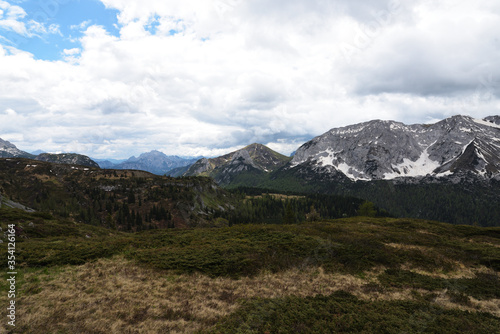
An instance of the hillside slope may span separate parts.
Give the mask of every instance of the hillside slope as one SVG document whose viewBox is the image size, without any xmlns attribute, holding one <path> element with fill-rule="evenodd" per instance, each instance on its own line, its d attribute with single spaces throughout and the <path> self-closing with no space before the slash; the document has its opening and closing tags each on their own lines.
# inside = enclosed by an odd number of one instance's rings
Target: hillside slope
<svg viewBox="0 0 500 334">
<path fill-rule="evenodd" d="M 52 154 L 50 153 L 43 153 L 37 156 L 36 156 L 35 160 L 54 163 L 59 164 L 64 164 L 85 166 L 95 168 L 99 168 L 98 164 L 87 156 L 79 154 L 73 153 Z"/>
<path fill-rule="evenodd" d="M 181 227 L 195 226 L 201 224 L 207 224 L 212 220 L 213 212 L 227 210 L 231 205 L 231 201 L 224 192 L 209 178 L 189 178 L 177 179 L 158 176 L 144 171 L 110 170 L 67 164 L 59 164 L 18 158 L 0 159 L 0 193 L 12 200 L 35 210 L 51 212 L 62 217 L 70 218 L 76 221 L 122 230 L 131 231 L 154 228 Z"/>
<path fill-rule="evenodd" d="M 500 229 L 457 226 L 422 220 L 355 218 L 290 225 L 242 225 L 219 229 L 157 230 L 131 234 L 55 219 L 50 216 L 0 209 L 0 227 L 7 231 L 7 224 L 17 225 L 17 325 L 11 333 L 45 333 L 58 332 L 81 333 L 122 333 L 140 331 L 153 333 L 273 333 L 277 332 L 332 333 L 373 332 L 496 333 L 500 327 Z M 8 282 L 0 281 L 0 305 L 7 303 Z M 4 321 L 1 328 L 7 329 Z"/>
</svg>

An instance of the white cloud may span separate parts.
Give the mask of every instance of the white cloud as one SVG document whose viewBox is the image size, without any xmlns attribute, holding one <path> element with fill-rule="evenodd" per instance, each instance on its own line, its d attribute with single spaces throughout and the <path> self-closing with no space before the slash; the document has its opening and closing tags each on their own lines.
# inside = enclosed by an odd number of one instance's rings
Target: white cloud
<svg viewBox="0 0 500 334">
<path fill-rule="evenodd" d="M 88 27 L 92 22 L 93 21 L 89 19 L 84 21 L 79 24 L 75 25 L 71 25 L 70 28 L 72 30 L 82 30 Z"/>
<path fill-rule="evenodd" d="M 73 48 L 71 49 L 64 49 L 62 53 L 63 57 L 65 61 L 72 64 L 76 64 L 77 63 L 79 59 L 78 58 L 81 52 L 81 49 L 79 48 Z"/>
<path fill-rule="evenodd" d="M 73 56 L 79 54 L 80 54 L 81 50 L 80 48 L 74 48 L 70 49 L 64 49 L 63 52 L 65 55 L 69 55 Z"/>
<path fill-rule="evenodd" d="M 27 34 L 31 36 L 35 34 L 61 34 L 59 25 L 55 24 L 52 24 L 47 27 L 45 24 L 32 20 L 28 21 L 28 25 L 27 29 L 29 33 Z"/>
<path fill-rule="evenodd" d="M 7 18 L 11 19 L 15 19 L 15 20 L 23 18 L 27 15 L 23 8 L 15 5 L 12 5 L 5 1 L 0 1 L 0 8 L 2 11 L 2 16 L 4 16 Z"/>
<path fill-rule="evenodd" d="M 23 37 L 31 37 L 48 34 L 61 34 L 60 32 L 59 25 L 53 24 L 47 26 L 43 23 L 38 22 L 32 19 L 25 21 L 28 15 L 22 7 L 15 5 L 11 5 L 10 3 L 0 0 L 0 31 L 3 30 L 11 31 Z"/>
<path fill-rule="evenodd" d="M 23 22 L 20 21 L 28 14 L 24 11 L 21 7 L 9 4 L 8 2 L 2 1 L 0 0 L 0 7 L 1 11 L 0 18 L 0 29 L 9 30 L 21 35 L 27 35 L 28 32 Z"/>
<path fill-rule="evenodd" d="M 0 137 L 7 133 L 24 134 L 20 146 L 50 150 L 76 151 L 98 157 L 126 157 L 153 149 L 160 149 L 168 154 L 191 155 L 218 155 L 254 142 L 260 142 L 287 154 L 295 150 L 302 142 L 331 128 L 376 118 L 416 123 L 460 113 L 481 117 L 497 112 L 499 105 L 499 6 L 493 1 L 417 1 L 412 3 L 388 1 L 358 1 L 282 0 L 278 1 L 198 0 L 143 1 L 121 0 L 102 0 L 107 7 L 119 10 L 119 36 L 112 36 L 103 26 L 91 25 L 90 19 L 70 28 L 84 30 L 79 47 L 63 50 L 64 61 L 51 62 L 36 60 L 31 55 L 12 48 L 0 48 L 0 93 L 1 108 L 16 110 L 16 115 L 1 114 Z M 32 26 L 31 31 L 57 31 L 56 27 Z M 1 20 L 6 17 L 7 7 L 0 0 Z M 36 103 L 20 105 L 27 96 Z M 350 46 L 347 58 L 342 46 Z M 5 123 L 11 121 L 7 132 Z"/>
<path fill-rule="evenodd" d="M 475 89 L 485 75 L 493 73 L 496 78 L 500 75 L 499 45 L 497 32 L 500 28 L 499 12 L 488 12 L 473 5 L 448 8 L 445 15 L 432 5 L 427 4 L 415 8 L 415 14 L 418 25 L 398 25 L 387 29 L 369 49 L 354 60 L 352 65 L 344 68 L 346 75 L 356 74 L 352 81 L 355 90 L 362 94 L 377 94 L 387 92 L 398 92 L 422 95 L 441 95 L 450 96 L 469 93 Z"/>
</svg>

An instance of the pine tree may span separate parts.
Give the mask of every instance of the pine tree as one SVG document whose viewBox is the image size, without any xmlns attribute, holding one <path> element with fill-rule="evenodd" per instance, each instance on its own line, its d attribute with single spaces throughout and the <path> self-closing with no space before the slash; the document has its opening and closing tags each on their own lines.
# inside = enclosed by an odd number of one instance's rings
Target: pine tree
<svg viewBox="0 0 500 334">
<path fill-rule="evenodd" d="M 283 221 L 284 224 L 292 224 L 296 223 L 296 217 L 294 209 L 292 207 L 291 202 L 288 202 L 285 211 L 285 213 Z"/>
<path fill-rule="evenodd" d="M 135 203 L 136 199 L 135 200 L 135 196 L 133 192 L 134 191 L 130 191 L 130 192 L 128 196 L 128 203 L 131 204 Z"/>
</svg>

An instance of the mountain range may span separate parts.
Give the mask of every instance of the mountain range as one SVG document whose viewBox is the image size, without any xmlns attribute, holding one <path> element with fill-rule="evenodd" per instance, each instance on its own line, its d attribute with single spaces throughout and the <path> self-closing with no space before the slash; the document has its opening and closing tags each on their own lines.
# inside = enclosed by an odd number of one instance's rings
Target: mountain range
<svg viewBox="0 0 500 334">
<path fill-rule="evenodd" d="M 321 193 L 362 198 L 397 216 L 406 217 L 432 219 L 458 224 L 470 224 L 475 223 L 487 226 L 497 225 L 500 218 L 500 141 L 500 116 L 495 116 L 479 119 L 459 115 L 431 124 L 406 125 L 400 122 L 376 120 L 340 128 L 334 128 L 300 146 L 292 158 L 283 158 L 279 163 L 273 164 L 273 154 L 249 156 L 246 148 L 215 159 L 201 159 L 183 175 L 205 175 L 213 177 L 218 184 L 231 188 L 240 187 L 256 187 L 282 191 Z M 260 147 L 259 151 L 267 153 L 271 150 L 260 145 L 253 145 Z M 276 168 L 261 167 L 265 165 Z"/>
<path fill-rule="evenodd" d="M 39 161 L 55 163 L 62 164 L 70 164 L 83 166 L 90 167 L 100 167 L 97 163 L 88 157 L 84 155 L 73 153 L 63 153 L 59 154 L 45 153 L 41 153 L 37 155 L 31 154 L 27 152 L 20 150 L 13 144 L 0 138 L 0 158 L 24 158 L 33 159 Z"/>
<path fill-rule="evenodd" d="M 340 128 L 335 128 L 307 142 L 297 149 L 292 158 L 286 157 L 260 144 L 253 144 L 242 149 L 217 158 L 199 160 L 183 175 L 205 175 L 214 177 L 219 184 L 228 185 L 236 175 L 246 172 L 258 171 L 270 174 L 279 170 L 309 170 L 319 174 L 326 174 L 333 178 L 346 178 L 352 181 L 394 180 L 404 178 L 419 178 L 428 177 L 443 178 L 455 175 L 471 174 L 484 179 L 500 178 L 500 115 L 479 119 L 458 115 L 433 124 L 406 125 L 400 122 L 376 120 Z"/>
<path fill-rule="evenodd" d="M 500 173 L 500 116 L 493 116 L 480 120 L 465 116 L 455 116 L 431 125 L 406 125 L 398 122 L 377 120 L 346 127 L 333 129 L 301 146 L 297 151 L 288 168 L 293 168 L 306 165 L 310 168 L 317 170 L 324 168 L 330 173 L 341 173 L 352 180 L 363 180 L 394 179 L 404 177 L 422 177 L 427 176 L 442 177 L 465 172 L 486 178 L 498 177 Z"/>
<path fill-rule="evenodd" d="M 346 178 L 353 181 L 394 180 L 405 178 L 418 178 L 431 177 L 439 179 L 456 175 L 470 174 L 485 179 L 500 178 L 500 116 L 491 116 L 480 120 L 467 116 L 457 115 L 433 124 L 422 124 L 406 125 L 401 122 L 376 120 L 339 128 L 335 128 L 305 143 L 295 151 L 293 157 L 287 157 L 261 144 L 253 144 L 231 153 L 215 158 L 183 158 L 176 156 L 168 156 L 156 150 L 122 161 L 99 160 L 98 163 L 85 156 L 77 154 L 56 154 L 42 153 L 37 156 L 20 150 L 12 143 L 0 139 L 0 157 L 21 157 L 52 162 L 74 164 L 111 169 L 129 169 L 142 170 L 161 175 L 169 173 L 187 176 L 203 175 L 213 177 L 220 185 L 230 185 L 239 174 L 257 174 L 262 175 L 274 173 L 278 170 L 310 171 L 337 179 Z"/>
<path fill-rule="evenodd" d="M 250 174 L 264 175 L 274 173 L 279 169 L 292 171 L 301 174 L 312 172 L 335 179 L 346 178 L 353 181 L 395 180 L 431 177 L 440 179 L 452 176 L 473 175 L 483 179 L 500 178 L 500 116 L 491 116 L 480 120 L 467 116 L 457 115 L 433 124 L 422 124 L 406 125 L 401 122 L 376 120 L 339 128 L 335 128 L 305 143 L 295 151 L 293 157 L 287 157 L 261 144 L 253 144 L 231 153 L 215 158 L 183 158 L 176 156 L 168 156 L 156 150 L 122 161 L 101 160 L 97 162 L 85 156 L 77 154 L 55 154 L 43 153 L 36 156 L 18 149 L 14 144 L 0 139 L 0 157 L 21 157 L 52 162 L 74 164 L 111 169 L 129 169 L 142 170 L 161 175 L 165 174 L 191 176 L 201 175 L 213 177 L 220 185 L 232 185 L 239 175 Z"/>
<path fill-rule="evenodd" d="M 98 161 L 99 167 L 107 169 L 114 169 L 127 170 L 131 169 L 136 170 L 143 170 L 159 175 L 169 174 L 173 170 L 181 168 L 181 169 L 191 165 L 196 162 L 199 158 L 184 158 L 177 156 L 168 156 L 161 152 L 156 150 L 142 154 L 138 157 L 133 156 L 126 160 L 121 162 L 115 163 L 109 160 L 104 160 Z"/>
<path fill-rule="evenodd" d="M 184 173 L 189 166 L 196 162 L 200 158 L 184 158 L 176 156 L 168 156 L 161 152 L 154 150 L 150 152 L 142 154 L 138 157 L 133 156 L 126 160 L 104 159 L 105 160 L 92 159 L 84 155 L 73 153 L 61 153 L 59 154 L 45 153 L 41 150 L 31 153 L 20 150 L 13 144 L 0 138 L 0 158 L 25 158 L 54 163 L 70 164 L 96 168 L 126 170 L 141 170 L 150 172 L 159 175 L 169 174 L 172 170 L 175 176 L 176 170 L 181 170 L 176 174 Z"/>
<path fill-rule="evenodd" d="M 230 188 L 243 187 L 256 187 L 281 191 L 321 193 L 362 198 L 398 216 L 432 219 L 455 223 L 496 225 L 500 216 L 500 125 L 500 116 L 492 116 L 481 119 L 457 115 L 432 124 L 420 124 L 408 125 L 394 121 L 378 120 L 332 129 L 300 146 L 292 157 L 287 157 L 261 144 L 253 144 L 231 153 L 215 158 L 192 160 L 169 156 L 157 151 L 142 154 L 117 164 L 100 161 L 100 166 L 105 168 L 144 170 L 161 175 L 182 176 L 207 176 L 213 178 L 219 185 Z M 15 156 L 33 158 L 29 153 L 18 150 L 12 143 L 0 141 L 0 157 L 10 157 Z M 51 162 L 76 163 L 73 156 L 50 155 Z M 89 163 L 86 156 L 80 156 L 79 164 Z"/>
</svg>

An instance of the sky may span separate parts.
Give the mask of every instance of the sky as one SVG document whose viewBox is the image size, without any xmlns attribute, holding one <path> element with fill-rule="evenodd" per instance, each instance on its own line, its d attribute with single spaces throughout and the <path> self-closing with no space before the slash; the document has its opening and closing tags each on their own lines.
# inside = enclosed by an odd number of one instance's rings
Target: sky
<svg viewBox="0 0 500 334">
<path fill-rule="evenodd" d="M 459 113 L 479 118 L 500 114 L 500 2 L 496 0 L 413 0 L 66 0 L 0 0 L 0 137 L 26 151 L 75 152 L 98 158 L 126 158 L 156 149 L 170 155 L 211 157 L 225 154 L 255 142 L 264 144 L 283 154 L 290 154 L 306 141 L 331 129 L 374 119 L 394 120 L 409 124 L 434 122 Z"/>
</svg>

